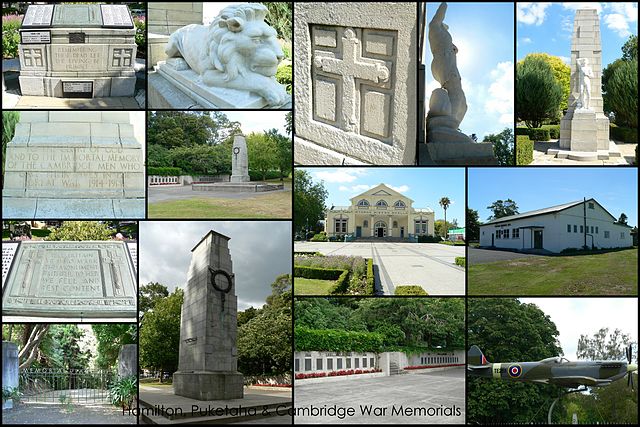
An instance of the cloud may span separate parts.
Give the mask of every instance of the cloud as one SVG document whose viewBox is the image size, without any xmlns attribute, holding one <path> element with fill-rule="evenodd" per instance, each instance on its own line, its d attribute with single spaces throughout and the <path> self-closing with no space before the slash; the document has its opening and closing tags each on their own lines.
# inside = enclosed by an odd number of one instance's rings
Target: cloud
<svg viewBox="0 0 640 427">
<path fill-rule="evenodd" d="M 528 44 L 532 43 L 532 42 L 531 38 L 527 37 L 524 37 L 520 39 L 520 43 L 524 44 Z"/>
<path fill-rule="evenodd" d="M 544 22 L 546 14 L 545 11 L 552 3 L 536 3 L 524 2 L 522 3 L 517 3 L 517 21 L 526 25 L 535 25 L 539 26 Z"/>
<path fill-rule="evenodd" d="M 558 56 L 565 64 L 570 65 L 571 59 L 570 57 L 564 56 Z"/>
<path fill-rule="evenodd" d="M 347 192 L 355 194 L 359 194 L 365 192 L 380 184 L 378 183 L 371 185 L 364 184 L 360 184 L 352 186 L 339 186 L 339 191 Z M 409 191 L 410 187 L 406 185 L 395 186 L 385 183 L 388 187 L 400 193 L 405 193 Z"/>
<path fill-rule="evenodd" d="M 167 286 L 171 292 L 177 287 L 183 288 L 187 281 L 187 275 L 191 259 L 191 250 L 209 230 L 214 230 L 231 238 L 229 245 L 236 281 L 236 291 L 238 299 L 238 310 L 244 310 L 250 306 L 261 307 L 271 292 L 270 285 L 279 274 L 291 273 L 291 223 L 282 221 L 199 221 L 171 222 L 141 221 L 140 226 L 139 253 L 140 285 L 157 282 Z"/>
<path fill-rule="evenodd" d="M 488 90 L 488 98 L 485 102 L 484 106 L 486 111 L 490 113 L 495 113 L 499 115 L 498 123 L 506 125 L 512 125 L 514 121 L 514 113 L 513 109 L 514 101 L 514 77 L 513 61 L 500 62 L 491 72 L 490 75 L 493 80 Z"/>
<path fill-rule="evenodd" d="M 331 171 L 324 171 L 312 172 L 316 177 L 330 183 L 349 183 L 354 181 L 360 176 L 366 175 L 366 170 L 362 168 L 349 168 L 347 169 L 338 169 Z"/>
<path fill-rule="evenodd" d="M 563 2 L 562 5 L 564 9 L 575 11 L 575 10 L 584 8 L 591 9 L 596 9 L 598 14 L 600 14 L 603 8 L 601 3 L 589 2 Z"/>
<path fill-rule="evenodd" d="M 408 192 L 410 188 L 406 185 L 402 185 L 397 187 L 392 185 L 388 185 L 390 188 L 400 193 L 404 193 Z"/>
<path fill-rule="evenodd" d="M 604 20 L 605 23 L 609 29 L 616 33 L 620 38 L 625 38 L 632 34 L 629 30 L 629 23 L 627 19 L 624 15 L 615 13 L 605 15 Z"/>
</svg>

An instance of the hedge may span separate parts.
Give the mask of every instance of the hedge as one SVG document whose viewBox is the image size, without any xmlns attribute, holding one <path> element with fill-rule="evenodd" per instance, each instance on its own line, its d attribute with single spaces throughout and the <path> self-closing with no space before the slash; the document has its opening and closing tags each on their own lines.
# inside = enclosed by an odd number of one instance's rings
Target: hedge
<svg viewBox="0 0 640 427">
<path fill-rule="evenodd" d="M 394 294 L 397 295 L 428 295 L 428 294 L 421 286 L 415 285 L 403 285 L 395 287 L 395 290 Z"/>
<path fill-rule="evenodd" d="M 418 238 L 418 243 L 437 243 L 441 241 L 440 237 L 433 236 L 419 235 Z"/>
<path fill-rule="evenodd" d="M 183 174 L 181 168 L 175 167 L 147 167 L 147 175 L 149 176 L 153 175 L 158 176 L 179 176 Z"/>
<path fill-rule="evenodd" d="M 326 280 L 338 280 L 346 271 L 348 275 L 348 270 L 334 269 L 323 268 L 317 267 L 310 267 L 306 266 L 294 265 L 294 277 L 299 277 L 311 279 Z"/>
<path fill-rule="evenodd" d="M 315 242 L 325 242 L 328 240 L 327 236 L 325 232 L 321 232 L 313 236 L 310 240 L 310 241 Z"/>
<path fill-rule="evenodd" d="M 361 332 L 327 329 L 311 329 L 303 327 L 296 327 L 294 330 L 295 351 L 321 351 L 344 352 L 380 352 L 383 347 L 383 335 L 373 332 Z"/>
<path fill-rule="evenodd" d="M 518 135 L 516 138 L 516 165 L 525 165 L 530 164 L 533 160 L 533 148 L 534 146 L 533 141 L 530 140 L 528 136 Z"/>
<path fill-rule="evenodd" d="M 253 170 L 249 170 L 249 176 L 251 181 L 261 181 L 263 180 L 263 176 L 262 172 L 260 171 Z M 269 180 L 279 179 L 281 178 L 280 173 L 278 170 L 270 170 L 265 173 L 265 177 L 264 179 Z"/>
<path fill-rule="evenodd" d="M 560 125 L 543 125 L 542 127 L 543 129 L 547 129 L 549 130 L 550 138 L 553 139 L 559 139 L 560 137 Z"/>
<path fill-rule="evenodd" d="M 533 141 L 549 141 L 550 139 L 551 132 L 550 128 L 536 128 L 516 127 L 516 135 L 525 135 L 529 137 Z M 559 137 L 559 126 L 558 128 L 558 139 Z"/>
<path fill-rule="evenodd" d="M 462 267 L 465 267 L 466 263 L 466 258 L 464 257 L 456 257 L 455 260 L 455 264 Z"/>
<path fill-rule="evenodd" d="M 625 143 L 638 143 L 637 129 L 632 128 L 620 127 L 614 124 L 610 124 L 610 136 L 613 140 Z"/>
<path fill-rule="evenodd" d="M 373 260 L 371 259 L 367 259 L 367 265 L 366 288 L 366 294 L 369 295 L 374 295 L 375 291 L 375 281 L 373 269 Z"/>
<path fill-rule="evenodd" d="M 349 288 L 349 278 L 350 272 L 344 269 L 337 279 L 334 285 L 329 291 L 330 294 L 335 295 L 335 294 L 342 295 L 347 293 Z"/>
</svg>

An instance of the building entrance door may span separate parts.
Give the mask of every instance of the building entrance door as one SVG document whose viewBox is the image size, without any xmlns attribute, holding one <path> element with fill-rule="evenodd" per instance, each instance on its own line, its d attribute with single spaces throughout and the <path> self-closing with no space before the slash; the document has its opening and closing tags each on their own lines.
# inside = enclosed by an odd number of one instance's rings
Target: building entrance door
<svg viewBox="0 0 640 427">
<path fill-rule="evenodd" d="M 404 227 L 402 227 L 404 226 L 400 227 L 400 238 L 404 238 Z"/>
<path fill-rule="evenodd" d="M 356 229 L 356 238 L 362 237 L 361 236 L 362 228 L 361 226 L 357 226 Z"/>
<path fill-rule="evenodd" d="M 534 230 L 534 249 L 543 249 L 543 231 L 541 230 Z"/>
<path fill-rule="evenodd" d="M 375 236 L 379 238 L 386 237 L 386 223 L 382 221 L 377 221 L 374 226 Z"/>
</svg>

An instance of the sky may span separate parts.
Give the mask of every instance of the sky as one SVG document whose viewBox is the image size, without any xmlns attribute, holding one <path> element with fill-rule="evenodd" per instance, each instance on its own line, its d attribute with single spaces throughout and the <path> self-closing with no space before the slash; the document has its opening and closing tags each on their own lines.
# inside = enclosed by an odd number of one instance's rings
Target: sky
<svg viewBox="0 0 640 427">
<path fill-rule="evenodd" d="M 274 128 L 278 129 L 279 133 L 283 135 L 288 136 L 285 130 L 285 119 L 286 111 L 269 111 L 264 110 L 260 111 L 222 111 L 231 121 L 237 121 L 241 123 L 241 129 L 244 134 L 248 134 L 252 132 L 262 132 Z"/>
<path fill-rule="evenodd" d="M 586 167 L 569 168 L 545 167 L 537 168 L 468 168 L 468 207 L 478 211 L 480 221 L 485 222 L 492 212 L 485 208 L 497 200 L 513 199 L 516 203 L 520 213 L 575 201 L 593 197 L 617 219 L 623 211 L 627 216 L 629 226 L 638 226 L 637 197 L 637 168 Z"/>
<path fill-rule="evenodd" d="M 238 310 L 242 311 L 251 306 L 258 308 L 264 304 L 267 296 L 271 294 L 271 285 L 277 276 L 291 273 L 292 241 L 290 221 L 141 221 L 139 239 L 139 284 L 144 285 L 155 281 L 167 286 L 171 292 L 177 287 L 185 288 L 191 257 L 191 250 L 211 229 L 229 237 L 229 245 L 236 281 L 236 292 L 238 299 Z"/>
<path fill-rule="evenodd" d="M 586 3 L 517 3 L 517 58 L 521 61 L 528 53 L 542 52 L 561 57 L 568 65 L 570 61 L 570 52 L 575 10 Z M 604 67 L 622 56 L 621 47 L 631 34 L 637 34 L 638 7 L 636 3 L 611 2 L 588 3 L 589 7 L 595 7 L 599 11 L 602 48 L 602 63 Z"/>
<path fill-rule="evenodd" d="M 460 126 L 461 131 L 468 135 L 475 133 L 481 142 L 488 134 L 500 133 L 506 127 L 512 128 L 514 121 L 514 97 L 513 93 L 514 77 L 514 10 L 513 3 L 449 3 L 444 21 L 458 49 L 457 62 L 468 107 L 466 114 Z M 432 54 L 427 42 L 424 61 L 426 72 L 426 110 L 432 90 L 440 87 L 439 83 L 433 79 L 430 68 L 432 59 Z M 427 24 L 431 21 L 440 3 L 427 3 Z M 428 24 L 426 30 L 428 35 Z"/>
<path fill-rule="evenodd" d="M 351 198 L 383 183 L 407 197 L 413 199 L 413 208 L 430 208 L 434 210 L 436 219 L 444 219 L 444 213 L 438 202 L 442 197 L 447 196 L 451 200 L 451 204 L 447 210 L 447 221 L 457 219 L 459 225 L 464 224 L 465 200 L 465 177 L 464 168 L 362 168 L 343 167 L 339 168 L 302 168 L 311 174 L 315 182 L 323 181 L 329 194 L 326 203 L 327 207 L 334 206 L 349 206 Z"/>
<path fill-rule="evenodd" d="M 552 319 L 560 333 L 559 340 L 565 357 L 570 360 L 578 360 L 576 353 L 578 341 L 581 335 L 593 336 L 600 328 L 608 327 L 611 332 L 617 328 L 631 336 L 632 341 L 638 342 L 638 298 L 567 298 L 555 297 L 553 298 L 519 298 L 521 302 L 535 304 Z"/>
</svg>

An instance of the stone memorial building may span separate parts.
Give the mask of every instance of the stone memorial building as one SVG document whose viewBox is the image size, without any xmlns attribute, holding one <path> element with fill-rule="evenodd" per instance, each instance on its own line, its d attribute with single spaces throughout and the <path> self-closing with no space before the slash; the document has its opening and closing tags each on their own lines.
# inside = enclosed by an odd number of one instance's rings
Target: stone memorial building
<svg viewBox="0 0 640 427">
<path fill-rule="evenodd" d="M 411 165 L 416 163 L 417 35 L 417 12 L 415 3 L 374 3 L 348 2 L 326 3 L 294 3 L 294 71 L 295 127 L 294 144 L 295 162 L 304 165 L 376 164 L 383 165 Z"/>
<path fill-rule="evenodd" d="M 343 237 L 348 234 L 358 239 L 405 240 L 412 235 L 419 236 L 423 235 L 430 236 L 434 234 L 435 213 L 431 208 L 413 208 L 413 200 L 392 189 L 383 183 L 379 185 L 351 199 L 351 206 L 334 206 L 326 211 L 325 224 L 325 231 L 328 236 Z"/>
<path fill-rule="evenodd" d="M 19 79 L 22 95 L 85 98 L 108 97 L 129 97 L 134 95 L 136 80 L 134 68 L 136 55 L 135 30 L 131 15 L 126 5 L 93 4 L 44 4 L 30 5 L 25 14 L 20 31 L 19 57 L 21 69 Z"/>
</svg>

